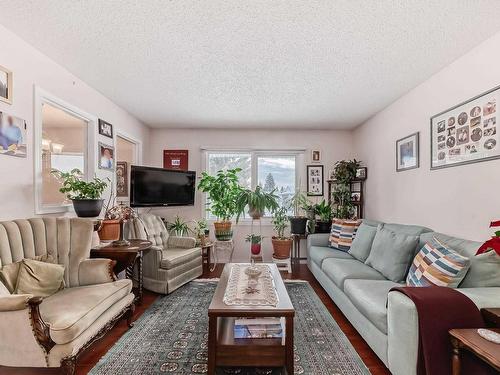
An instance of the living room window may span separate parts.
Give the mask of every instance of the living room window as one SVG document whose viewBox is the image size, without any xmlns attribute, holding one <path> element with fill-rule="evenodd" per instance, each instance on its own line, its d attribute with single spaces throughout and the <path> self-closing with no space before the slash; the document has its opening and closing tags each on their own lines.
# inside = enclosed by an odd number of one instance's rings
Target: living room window
<svg viewBox="0 0 500 375">
<path fill-rule="evenodd" d="M 271 150 L 247 151 L 243 150 L 237 151 L 210 151 L 209 149 L 206 153 L 206 169 L 209 174 L 214 174 L 218 171 L 236 168 L 241 168 L 240 177 L 240 184 L 245 187 L 252 189 L 259 185 L 266 191 L 271 191 L 275 188 L 275 194 L 278 195 L 280 204 L 282 204 L 294 194 L 299 182 L 298 170 L 296 166 L 303 153 L 299 151 L 275 151 Z M 216 219 L 211 213 L 206 213 L 206 218 L 210 220 Z M 206 194 L 203 201 L 206 202 Z M 265 217 L 270 215 L 267 212 Z"/>
</svg>

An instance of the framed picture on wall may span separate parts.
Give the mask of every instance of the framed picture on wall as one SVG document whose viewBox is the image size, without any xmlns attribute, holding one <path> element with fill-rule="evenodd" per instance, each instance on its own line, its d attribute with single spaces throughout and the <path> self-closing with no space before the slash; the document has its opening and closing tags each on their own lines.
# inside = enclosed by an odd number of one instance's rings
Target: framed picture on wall
<svg viewBox="0 0 500 375">
<path fill-rule="evenodd" d="M 128 163 L 123 161 L 117 161 L 116 166 L 116 189 L 117 197 L 128 197 Z"/>
<path fill-rule="evenodd" d="M 99 134 L 110 138 L 113 138 L 113 125 L 101 119 L 99 119 L 98 122 Z"/>
<path fill-rule="evenodd" d="M 4 112 L 0 112 L 0 129 L 5 129 L 9 135 L 8 137 L 0 136 L 0 155 L 12 156 L 22 158 L 27 158 L 27 124 L 25 120 L 15 116 L 13 116 Z"/>
<path fill-rule="evenodd" d="M 0 100 L 8 104 L 12 104 L 13 77 L 11 71 L 1 66 L 0 67 Z"/>
<path fill-rule="evenodd" d="M 317 149 L 311 151 L 311 159 L 312 163 L 320 163 L 321 161 L 321 150 Z"/>
<path fill-rule="evenodd" d="M 406 137 L 400 139 L 396 141 L 396 171 L 399 172 L 417 168 L 419 167 L 419 131 Z"/>
<path fill-rule="evenodd" d="M 307 196 L 323 196 L 324 194 L 323 190 L 324 182 L 324 174 L 323 176 L 324 169 L 324 165 L 307 165 Z"/>
<path fill-rule="evenodd" d="M 103 143 L 99 142 L 98 146 L 99 148 L 98 163 L 99 169 L 112 170 L 110 171 L 114 170 L 114 147 Z"/>
<path fill-rule="evenodd" d="M 431 147 L 431 170 L 467 164 L 500 158 L 500 140 L 497 128 L 497 104 L 500 100 L 500 86 L 499 86 L 435 115 L 430 119 Z"/>
<path fill-rule="evenodd" d="M 163 168 L 168 169 L 175 170 L 179 170 L 188 171 L 189 150 L 163 150 Z"/>
</svg>

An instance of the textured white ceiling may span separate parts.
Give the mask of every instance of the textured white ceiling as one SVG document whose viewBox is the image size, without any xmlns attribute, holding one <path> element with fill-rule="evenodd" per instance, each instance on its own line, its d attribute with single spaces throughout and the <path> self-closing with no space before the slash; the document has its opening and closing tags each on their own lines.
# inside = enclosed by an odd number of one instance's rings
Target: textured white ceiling
<svg viewBox="0 0 500 375">
<path fill-rule="evenodd" d="M 147 124 L 156 127 L 246 127 L 353 128 L 500 29 L 500 0 L 310 0 L 306 1 L 260 0 L 173 0 L 169 1 L 101 0 L 0 0 L 1 23 Z"/>
</svg>

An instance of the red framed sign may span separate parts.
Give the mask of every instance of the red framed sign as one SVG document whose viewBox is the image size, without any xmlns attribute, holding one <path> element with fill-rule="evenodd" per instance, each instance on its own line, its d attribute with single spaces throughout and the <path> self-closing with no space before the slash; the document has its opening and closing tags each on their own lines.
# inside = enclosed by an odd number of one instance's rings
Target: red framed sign
<svg viewBox="0 0 500 375">
<path fill-rule="evenodd" d="M 188 150 L 163 150 L 163 168 L 173 170 L 181 170 L 188 171 Z"/>
</svg>

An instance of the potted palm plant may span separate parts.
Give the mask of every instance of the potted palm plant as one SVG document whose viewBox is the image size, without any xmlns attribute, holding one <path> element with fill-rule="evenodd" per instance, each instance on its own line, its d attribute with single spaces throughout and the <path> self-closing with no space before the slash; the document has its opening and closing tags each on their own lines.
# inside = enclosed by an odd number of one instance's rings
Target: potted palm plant
<svg viewBox="0 0 500 375">
<path fill-rule="evenodd" d="M 191 230 L 189 227 L 188 222 L 176 215 L 176 216 L 173 222 L 168 222 L 167 225 L 167 230 L 171 233 L 172 233 L 176 236 L 180 237 L 187 236 Z"/>
<path fill-rule="evenodd" d="M 246 242 L 250 242 L 251 244 L 251 251 L 252 255 L 259 255 L 261 251 L 261 245 L 263 238 L 261 235 L 249 234 L 246 238 Z"/>
<path fill-rule="evenodd" d="M 103 203 L 102 195 L 107 186 L 110 181 L 108 177 L 105 181 L 95 176 L 92 181 L 83 181 L 83 173 L 78 169 L 74 169 L 69 172 L 64 172 L 54 169 L 50 172 L 60 181 L 62 185 L 59 189 L 60 192 L 66 195 L 67 199 L 72 201 L 75 212 L 78 217 L 98 217 L 102 209 Z"/>
<path fill-rule="evenodd" d="M 288 226 L 289 219 L 288 216 L 288 207 L 282 206 L 275 211 L 272 221 L 272 224 L 277 235 L 272 237 L 272 242 L 274 254 L 272 255 L 277 259 L 285 259 L 289 258 L 292 245 L 292 238 L 285 236 L 285 231 Z"/>
<path fill-rule="evenodd" d="M 312 207 L 312 204 L 299 189 L 294 195 L 291 200 L 292 208 L 293 206 L 294 215 L 289 217 L 290 225 L 290 232 L 294 234 L 305 234 L 306 230 L 306 225 L 309 218 L 307 214 L 305 216 L 301 213 L 304 211 L 308 212 Z"/>
<path fill-rule="evenodd" d="M 323 199 L 320 203 L 315 205 L 315 213 L 320 218 L 316 222 L 316 227 L 315 232 L 320 233 L 329 233 L 331 228 L 333 213 L 332 207 L 327 201 Z"/>
<path fill-rule="evenodd" d="M 248 213 L 251 218 L 256 220 L 261 218 L 266 211 L 274 212 L 278 207 L 278 197 L 275 193 L 275 189 L 270 192 L 265 192 L 258 184 L 254 191 L 247 189 L 242 189 L 237 199 L 237 213 L 236 222 L 238 222 L 240 217 L 245 211 L 248 205 Z"/>
<path fill-rule="evenodd" d="M 221 241 L 226 241 L 232 239 L 232 225 L 231 218 L 238 213 L 237 201 L 242 189 L 238 181 L 238 174 L 242 168 L 236 168 L 225 171 L 219 170 L 214 177 L 203 171 L 198 187 L 201 191 L 208 194 L 207 211 L 218 217 L 214 224 L 216 238 Z"/>
</svg>

